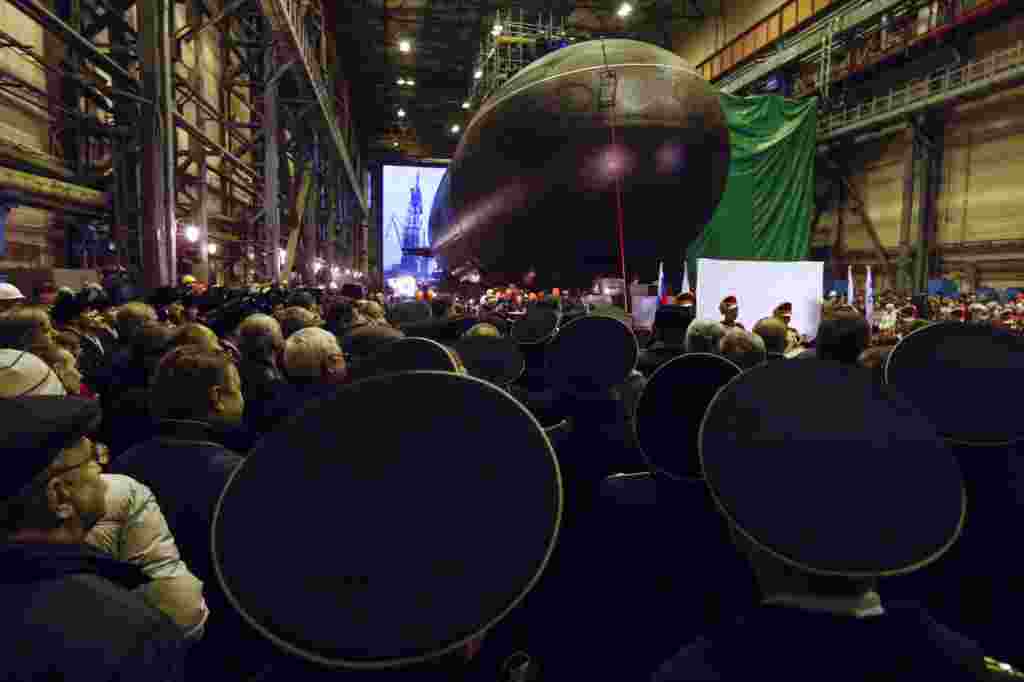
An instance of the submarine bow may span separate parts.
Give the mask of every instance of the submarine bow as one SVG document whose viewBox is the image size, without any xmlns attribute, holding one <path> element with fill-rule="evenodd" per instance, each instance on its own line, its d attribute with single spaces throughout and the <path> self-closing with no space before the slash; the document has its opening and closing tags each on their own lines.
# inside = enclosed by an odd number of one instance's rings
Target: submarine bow
<svg viewBox="0 0 1024 682">
<path fill-rule="evenodd" d="M 593 40 L 560 49 L 528 65 L 488 98 L 467 126 L 432 208 L 429 224 L 432 251 L 441 266 L 449 271 L 473 263 L 485 271 L 513 277 L 534 268 L 542 285 L 588 287 L 597 276 L 620 276 L 620 214 L 626 270 L 644 278 L 655 273 L 658 261 L 680 262 L 685 248 L 710 219 L 724 191 L 729 165 L 729 136 L 725 116 L 714 89 L 680 57 L 657 46 L 636 40 Z"/>
</svg>

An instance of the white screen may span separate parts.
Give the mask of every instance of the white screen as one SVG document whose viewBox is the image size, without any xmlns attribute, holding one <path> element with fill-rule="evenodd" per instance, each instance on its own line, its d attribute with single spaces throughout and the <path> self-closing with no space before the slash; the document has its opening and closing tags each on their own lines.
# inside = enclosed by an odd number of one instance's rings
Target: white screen
<svg viewBox="0 0 1024 682">
<path fill-rule="evenodd" d="M 726 296 L 737 296 L 739 308 L 738 318 L 747 330 L 752 330 L 759 319 L 771 316 L 773 311 L 781 302 L 793 303 L 793 314 L 791 325 L 801 333 L 814 338 L 820 319 L 823 294 L 823 262 L 730 261 L 699 258 L 697 284 L 697 315 L 699 319 L 721 320 L 720 303 Z"/>
</svg>

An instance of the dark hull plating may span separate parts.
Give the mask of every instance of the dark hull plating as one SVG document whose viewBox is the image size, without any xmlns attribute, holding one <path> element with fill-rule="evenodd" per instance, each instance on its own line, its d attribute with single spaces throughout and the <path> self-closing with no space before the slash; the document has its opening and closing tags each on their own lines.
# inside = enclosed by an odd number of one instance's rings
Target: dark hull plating
<svg viewBox="0 0 1024 682">
<path fill-rule="evenodd" d="M 728 132 L 718 98 L 710 86 L 678 57 L 656 46 L 625 40 L 586 42 L 551 54 L 523 70 L 485 103 L 468 127 L 433 205 L 429 225 L 432 248 L 441 265 L 449 270 L 473 263 L 491 277 L 516 278 L 531 267 L 537 269 L 539 286 L 588 286 L 596 276 L 616 276 L 620 271 L 615 180 L 620 181 L 627 271 L 647 280 L 655 275 L 660 260 L 678 263 L 685 248 L 709 220 L 723 192 L 729 165 Z M 614 97 L 614 119 L 609 104 Z"/>
</svg>

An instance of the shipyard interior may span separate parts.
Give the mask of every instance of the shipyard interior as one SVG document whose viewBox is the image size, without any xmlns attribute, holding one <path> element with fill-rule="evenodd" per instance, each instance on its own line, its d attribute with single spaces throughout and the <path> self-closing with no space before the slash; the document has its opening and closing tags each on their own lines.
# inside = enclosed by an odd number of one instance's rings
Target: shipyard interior
<svg viewBox="0 0 1024 682">
<path fill-rule="evenodd" d="M 511 682 L 590 680 L 1024 680 L 1018 620 L 1024 608 L 1024 562 L 1012 539 L 1024 516 L 1024 423 L 1017 400 L 1024 372 L 1024 5 L 999 0 L 0 0 L 0 598 L 6 624 L 0 654 L 2 680 L 290 682 L 310 679 Z"/>
</svg>

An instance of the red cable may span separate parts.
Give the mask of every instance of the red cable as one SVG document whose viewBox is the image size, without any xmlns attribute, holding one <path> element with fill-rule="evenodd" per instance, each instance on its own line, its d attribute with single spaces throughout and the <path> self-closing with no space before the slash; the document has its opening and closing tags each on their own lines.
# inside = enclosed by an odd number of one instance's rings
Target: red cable
<svg viewBox="0 0 1024 682">
<path fill-rule="evenodd" d="M 631 292 L 629 288 L 630 284 L 627 278 L 625 265 L 624 242 L 624 222 L 622 204 L 621 181 L 620 177 L 616 173 L 615 180 L 615 192 L 618 233 L 621 271 L 625 289 L 624 296 L 626 313 L 630 312 Z M 616 148 L 616 140 L 614 120 L 614 102 L 613 105 L 610 125 L 613 154 Z"/>
<path fill-rule="evenodd" d="M 631 302 L 631 295 L 630 284 L 627 278 L 625 264 L 624 241 L 624 222 L 622 204 L 621 177 L 616 173 L 615 178 L 615 191 L 617 222 L 619 245 L 620 264 L 624 286 L 624 299 L 626 312 L 630 314 Z M 610 114 L 610 127 L 612 150 L 612 154 L 616 154 L 617 146 L 615 127 L 615 111 L 617 95 L 617 77 L 609 67 L 604 43 L 602 39 L 601 44 L 607 75 L 613 83 L 612 98 Z"/>
</svg>

